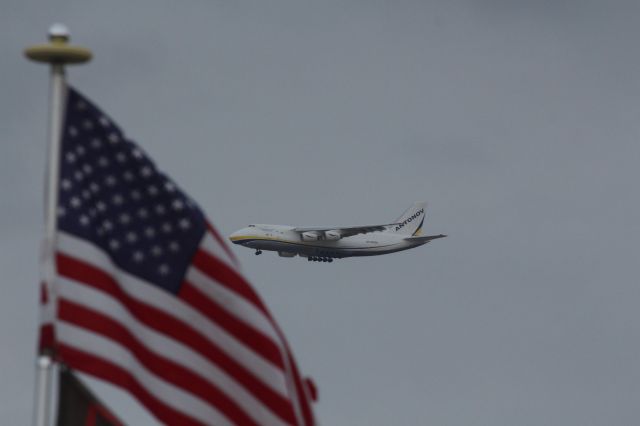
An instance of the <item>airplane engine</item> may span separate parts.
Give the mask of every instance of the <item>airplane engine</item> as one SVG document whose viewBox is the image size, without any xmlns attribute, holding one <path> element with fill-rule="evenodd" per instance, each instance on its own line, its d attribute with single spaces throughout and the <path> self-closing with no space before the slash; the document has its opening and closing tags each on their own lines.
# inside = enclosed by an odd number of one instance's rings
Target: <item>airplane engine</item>
<svg viewBox="0 0 640 426">
<path fill-rule="evenodd" d="M 314 232 L 303 232 L 301 235 L 303 241 L 316 241 L 320 239 L 320 235 Z"/>
<path fill-rule="evenodd" d="M 337 231 L 331 230 L 325 232 L 325 236 L 326 240 L 339 240 L 341 237 L 340 233 Z"/>
</svg>

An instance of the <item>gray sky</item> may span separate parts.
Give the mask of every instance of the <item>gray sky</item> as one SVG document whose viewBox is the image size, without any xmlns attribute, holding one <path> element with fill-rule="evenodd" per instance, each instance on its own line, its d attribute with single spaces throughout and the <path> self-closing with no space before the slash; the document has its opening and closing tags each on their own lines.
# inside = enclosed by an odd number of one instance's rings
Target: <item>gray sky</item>
<svg viewBox="0 0 640 426">
<path fill-rule="evenodd" d="M 637 425 L 640 418 L 640 324 L 638 272 L 640 149 L 640 4 L 632 1 L 543 1 L 521 0 L 253 2 L 175 1 L 48 2 L 1 0 L 0 185 L 4 201 L 0 210 L 0 264 L 5 283 L 0 303 L 0 418 L 3 424 L 28 424 L 31 418 L 37 311 L 38 254 L 47 98 L 47 70 L 22 59 L 21 48 L 44 40 L 48 25 L 59 20 L 70 26 L 75 42 L 92 48 L 96 58 L 90 65 L 69 70 L 70 81 L 109 112 L 203 207 L 225 235 L 251 222 L 305 225 L 349 225 L 387 223 L 417 199 L 430 201 L 425 232 L 451 236 L 422 248 L 377 258 L 347 259 L 329 265 L 276 257 L 272 252 L 256 258 L 250 250 L 234 247 L 245 270 L 284 328 L 304 372 L 314 377 L 321 393 L 316 412 L 323 425 Z M 110 386 L 97 384 L 96 390 L 130 424 L 155 424 L 127 396 Z"/>
</svg>

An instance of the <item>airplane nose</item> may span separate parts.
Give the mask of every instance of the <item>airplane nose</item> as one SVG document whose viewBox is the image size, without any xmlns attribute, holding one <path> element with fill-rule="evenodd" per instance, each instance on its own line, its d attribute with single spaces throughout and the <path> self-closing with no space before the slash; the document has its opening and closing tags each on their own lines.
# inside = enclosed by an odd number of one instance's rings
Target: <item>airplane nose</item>
<svg viewBox="0 0 640 426">
<path fill-rule="evenodd" d="M 241 244 L 241 240 L 240 237 L 242 234 L 242 230 L 239 230 L 234 232 L 228 237 L 231 242 L 235 244 Z"/>
</svg>

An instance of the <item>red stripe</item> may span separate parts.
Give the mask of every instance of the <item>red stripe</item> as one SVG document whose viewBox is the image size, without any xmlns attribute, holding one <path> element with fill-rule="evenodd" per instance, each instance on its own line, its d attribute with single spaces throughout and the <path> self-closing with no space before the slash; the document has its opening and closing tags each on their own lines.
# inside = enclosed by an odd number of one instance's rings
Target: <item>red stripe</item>
<svg viewBox="0 0 640 426">
<path fill-rule="evenodd" d="M 301 408 L 304 420 L 304 424 L 310 426 L 315 424 L 307 393 L 304 387 L 295 361 L 292 356 L 289 356 L 289 359 L 296 388 L 298 404 Z"/>
<path fill-rule="evenodd" d="M 64 344 L 59 344 L 59 352 L 61 357 L 67 365 L 73 369 L 89 374 L 123 388 L 127 390 L 139 400 L 143 405 L 147 407 L 152 414 L 162 422 L 169 425 L 200 426 L 204 426 L 204 424 L 165 404 L 146 390 L 131 373 L 105 359 Z"/>
<path fill-rule="evenodd" d="M 278 333 L 282 342 L 284 343 L 290 365 L 292 369 L 291 373 L 294 379 L 294 383 L 298 397 L 297 405 L 301 408 L 304 421 L 306 425 L 314 425 L 312 410 L 303 388 L 302 381 L 298 372 L 297 367 L 286 342 L 284 335 L 257 294 L 250 285 L 246 282 L 242 276 L 215 257 L 207 253 L 203 250 L 199 249 L 196 253 L 192 261 L 197 268 L 219 284 L 241 296 L 252 303 L 267 316 Z"/>
<path fill-rule="evenodd" d="M 292 422 L 293 416 L 291 402 L 275 392 L 209 340 L 185 323 L 164 311 L 141 302 L 131 297 L 122 290 L 116 281 L 103 271 L 93 266 L 63 254 L 57 253 L 57 263 L 59 274 L 109 294 L 120 302 L 136 319 L 150 327 L 190 347 L 217 365 L 244 387 L 253 395 L 267 406 L 277 415 L 286 421 Z"/>
<path fill-rule="evenodd" d="M 266 315 L 271 319 L 271 317 L 268 311 L 258 295 L 244 278 L 233 269 L 220 260 L 201 249 L 198 249 L 192 261 L 193 265 L 212 279 L 221 285 L 230 290 L 243 297 L 253 304 Z"/>
<path fill-rule="evenodd" d="M 276 366 L 284 370 L 284 365 L 281 352 L 277 345 L 271 339 L 236 317 L 230 313 L 186 280 L 181 287 L 178 297 L 186 302 L 223 328 L 239 340 Z"/>
<path fill-rule="evenodd" d="M 274 326 L 286 349 L 288 362 L 291 369 L 290 373 L 293 377 L 295 387 L 297 396 L 297 401 L 295 402 L 302 412 L 304 425 L 310 426 L 315 425 L 315 421 L 311 407 L 311 405 L 301 379 L 295 360 L 284 335 L 280 328 L 274 321 Z"/>
<path fill-rule="evenodd" d="M 207 221 L 206 224 L 207 228 L 210 232 L 212 235 L 223 249 L 236 265 L 238 264 L 238 261 L 236 257 L 232 251 L 231 251 L 226 243 L 215 228 Z"/>
<path fill-rule="evenodd" d="M 237 404 L 219 389 L 195 373 L 179 364 L 152 352 L 127 329 L 121 324 L 102 314 L 67 300 L 59 299 L 59 319 L 74 324 L 118 342 L 125 347 L 148 369 L 156 375 L 175 385 L 192 393 L 214 406 L 227 417 L 238 424 L 250 426 L 257 424 Z"/>
<path fill-rule="evenodd" d="M 40 333 L 38 345 L 38 349 L 40 353 L 48 351 L 54 350 L 54 329 L 52 323 L 46 323 L 41 325 L 40 329 Z"/>
</svg>

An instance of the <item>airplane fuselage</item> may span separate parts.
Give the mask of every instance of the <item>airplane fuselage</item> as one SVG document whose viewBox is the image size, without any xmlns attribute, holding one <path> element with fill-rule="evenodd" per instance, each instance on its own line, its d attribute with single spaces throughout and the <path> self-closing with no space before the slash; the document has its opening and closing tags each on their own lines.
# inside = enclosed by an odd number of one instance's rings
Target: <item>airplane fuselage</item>
<svg viewBox="0 0 640 426">
<path fill-rule="evenodd" d="M 321 239 L 313 241 L 305 241 L 300 233 L 293 231 L 294 227 L 281 225 L 255 225 L 242 229 L 231 235 L 230 239 L 233 243 L 258 250 L 278 251 L 282 257 L 291 257 L 298 255 L 304 257 L 331 258 L 340 258 L 358 256 L 369 256 L 385 254 L 408 249 L 422 245 L 427 242 L 414 242 L 405 240 L 406 235 L 402 235 L 384 232 L 376 232 L 342 238 L 335 240 Z"/>
</svg>

